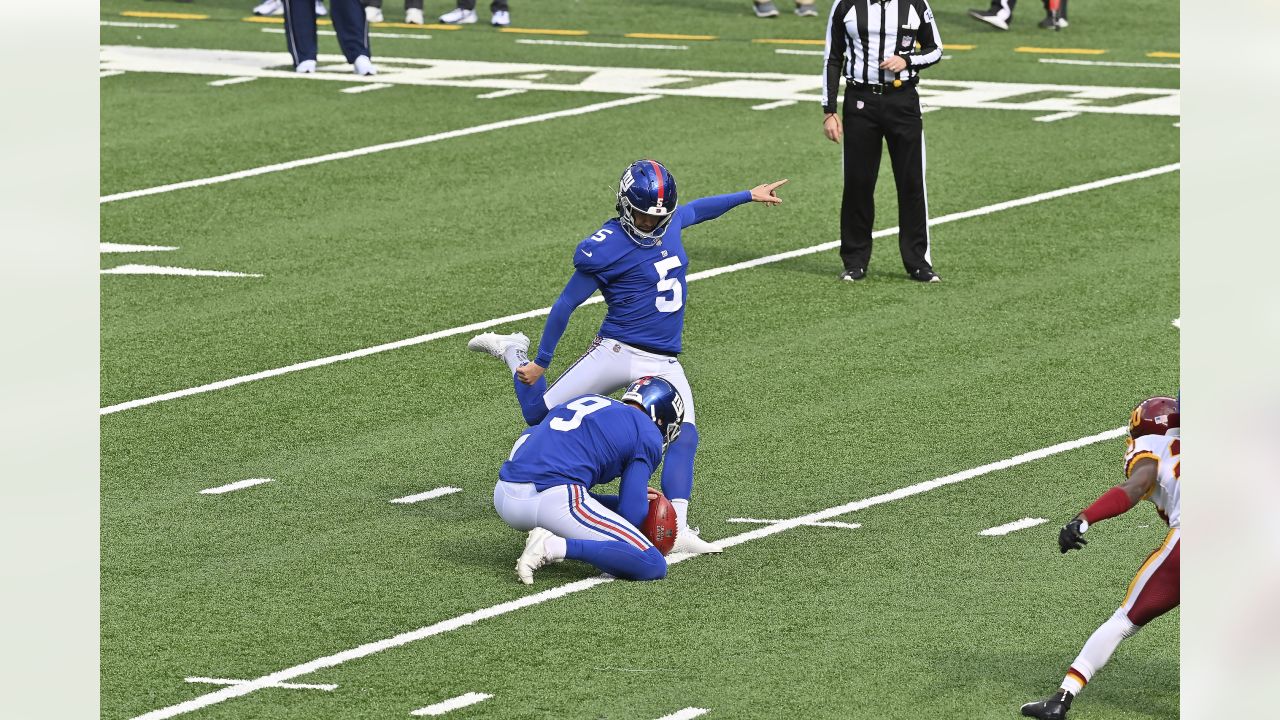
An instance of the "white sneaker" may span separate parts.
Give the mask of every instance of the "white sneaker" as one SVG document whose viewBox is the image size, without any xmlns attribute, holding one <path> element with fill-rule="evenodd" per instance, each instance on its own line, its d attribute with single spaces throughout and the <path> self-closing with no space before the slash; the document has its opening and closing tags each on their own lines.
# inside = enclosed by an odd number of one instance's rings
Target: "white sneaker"
<svg viewBox="0 0 1280 720">
<path fill-rule="evenodd" d="M 467 10 L 460 8 L 455 9 L 439 17 L 440 22 L 447 24 L 473 24 L 477 22 L 477 14 L 472 10 Z"/>
<path fill-rule="evenodd" d="M 301 74 L 314 73 L 316 70 L 316 60 L 304 60 L 299 63 L 296 68 L 296 72 Z"/>
<path fill-rule="evenodd" d="M 405 23 L 421 25 L 425 23 L 423 10 L 418 8 L 406 8 L 404 17 Z M 376 21 L 381 23 L 381 18 Z"/>
<path fill-rule="evenodd" d="M 498 27 L 505 27 L 510 25 L 510 15 L 509 11 L 493 11 L 491 18 L 491 25 Z"/>
<path fill-rule="evenodd" d="M 353 63 L 354 73 L 361 76 L 371 76 L 377 74 L 377 70 L 368 57 L 360 54 Z"/>
<path fill-rule="evenodd" d="M 370 6 L 366 6 L 365 11 L 366 21 L 369 23 L 380 23 L 384 21 L 384 17 L 381 8 Z"/>
<path fill-rule="evenodd" d="M 671 553 L 703 554 L 720 553 L 723 549 L 713 543 L 704 540 L 699 537 L 697 529 L 685 527 L 678 529 Z"/>
<path fill-rule="evenodd" d="M 254 7 L 252 12 L 256 16 L 279 16 L 284 14 L 284 8 L 282 0 L 265 0 L 258 5 Z"/>
<path fill-rule="evenodd" d="M 491 332 L 486 332 L 473 337 L 468 343 L 468 349 L 477 352 L 485 352 L 497 358 L 502 359 L 507 350 L 514 346 L 523 351 L 527 351 L 529 344 L 529 338 L 520 332 L 504 335 Z"/>
<path fill-rule="evenodd" d="M 533 584 L 533 573 L 548 563 L 549 559 L 546 550 L 546 540 L 554 535 L 549 531 L 539 527 L 531 531 L 527 540 L 525 548 L 518 560 L 515 567 L 518 579 L 524 584 L 529 585 Z"/>
<path fill-rule="evenodd" d="M 315 0 L 315 13 L 317 17 L 321 17 L 326 16 L 328 12 L 322 0 Z"/>
</svg>

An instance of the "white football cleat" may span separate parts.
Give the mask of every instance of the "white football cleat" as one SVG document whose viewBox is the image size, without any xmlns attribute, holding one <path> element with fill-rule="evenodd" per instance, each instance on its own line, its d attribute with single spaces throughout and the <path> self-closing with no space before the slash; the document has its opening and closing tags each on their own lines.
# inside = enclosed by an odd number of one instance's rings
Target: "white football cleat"
<svg viewBox="0 0 1280 720">
<path fill-rule="evenodd" d="M 279 16 L 284 14 L 284 9 L 282 0 L 265 0 L 258 5 L 254 7 L 252 12 L 256 16 Z"/>
<path fill-rule="evenodd" d="M 302 60 L 296 67 L 296 72 L 302 74 L 314 73 L 316 70 L 316 60 Z"/>
<path fill-rule="evenodd" d="M 720 546 L 702 539 L 699 537 L 697 529 L 682 527 L 677 530 L 676 538 L 671 553 L 684 553 L 696 555 L 720 553 L 724 551 Z"/>
<path fill-rule="evenodd" d="M 472 10 L 468 10 L 460 8 L 455 9 L 439 17 L 440 22 L 447 24 L 473 24 L 477 22 L 477 14 Z"/>
<path fill-rule="evenodd" d="M 468 343 L 468 349 L 477 352 L 484 352 L 502 360 L 507 350 L 515 346 L 523 351 L 527 351 L 529 344 L 529 338 L 520 332 L 504 335 L 491 332 L 486 332 L 473 337 Z"/>
<path fill-rule="evenodd" d="M 406 8 L 404 20 L 406 24 L 410 24 L 423 25 L 425 21 L 423 10 L 418 8 Z M 380 18 L 377 22 L 381 22 Z"/>
<path fill-rule="evenodd" d="M 529 585 L 533 584 L 533 573 L 550 562 L 546 549 L 546 540 L 554 535 L 549 531 L 539 527 L 530 531 L 524 550 L 518 560 L 515 568 L 518 579 L 524 584 Z"/>
<path fill-rule="evenodd" d="M 355 74 L 362 76 L 371 76 L 377 74 L 377 70 L 368 57 L 360 54 L 353 63 L 353 67 Z"/>
<path fill-rule="evenodd" d="M 370 6 L 366 6 L 364 9 L 367 23 L 380 23 L 384 21 L 384 17 L 381 8 Z"/>
<path fill-rule="evenodd" d="M 509 11 L 493 11 L 491 19 L 491 24 L 496 27 L 505 27 L 510 25 L 510 15 Z"/>
<path fill-rule="evenodd" d="M 321 17 L 326 16 L 328 12 L 322 0 L 315 0 L 315 13 L 317 17 Z"/>
</svg>

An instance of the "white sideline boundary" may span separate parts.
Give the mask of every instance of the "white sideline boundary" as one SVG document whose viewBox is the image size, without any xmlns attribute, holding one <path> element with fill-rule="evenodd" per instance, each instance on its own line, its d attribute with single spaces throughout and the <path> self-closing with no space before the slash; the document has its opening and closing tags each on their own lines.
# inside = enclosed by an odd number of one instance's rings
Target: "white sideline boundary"
<svg viewBox="0 0 1280 720">
<path fill-rule="evenodd" d="M 588 114 L 593 112 L 645 102 L 662 97 L 658 95 L 640 95 L 600 103 L 488 123 L 409 139 L 385 143 L 243 170 L 221 175 L 106 195 L 100 198 L 100 205 L 122 200 L 217 184 L 328 162 L 410 147 L 444 140 L 541 122 L 548 120 Z"/>
<path fill-rule="evenodd" d="M 412 711 L 409 715 L 418 716 L 438 716 L 446 714 L 454 710 L 473 705 L 493 697 L 492 694 L 469 692 L 460 696 Z"/>
<path fill-rule="evenodd" d="M 552 588 L 458 616 L 388 638 L 375 641 L 274 672 L 243 683 L 222 688 L 183 702 L 136 716 L 133 720 L 163 720 L 187 713 L 265 688 L 276 686 L 295 678 L 460 628 L 614 581 L 610 576 L 596 576 Z M 715 541 L 724 549 L 802 526 L 882 504 L 899 500 L 949 485 L 1125 435 L 1128 427 L 1120 427 L 1093 435 L 1057 444 L 868 498 L 836 506 L 762 527 L 745 533 Z M 668 557 L 668 564 L 675 564 L 696 556 L 676 552 Z"/>
<path fill-rule="evenodd" d="M 478 322 L 317 359 L 219 381 L 207 384 L 107 406 L 100 409 L 100 416 L 180 398 L 227 388 L 250 382 L 420 344 L 440 339 L 479 331 L 505 324 L 548 315 L 550 306 Z M 943 216 L 930 220 L 931 227 L 1115 185 L 1178 171 L 1180 162 L 1050 191 Z M 840 245 L 838 240 L 689 274 L 685 280 L 689 282 L 834 249 Z M 897 226 L 873 232 L 873 239 L 897 234 Z M 582 305 L 601 303 L 604 299 L 597 293 Z"/>
</svg>

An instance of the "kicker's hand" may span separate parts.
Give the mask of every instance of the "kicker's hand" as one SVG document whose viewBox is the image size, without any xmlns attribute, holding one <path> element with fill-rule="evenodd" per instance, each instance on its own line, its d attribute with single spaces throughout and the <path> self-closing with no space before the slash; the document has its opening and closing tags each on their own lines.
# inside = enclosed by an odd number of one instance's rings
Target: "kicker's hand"
<svg viewBox="0 0 1280 720">
<path fill-rule="evenodd" d="M 782 199 L 776 195 L 776 189 L 787 183 L 787 178 L 776 182 L 759 185 L 751 189 L 751 200 L 754 202 L 761 202 L 770 205 L 782 204 Z"/>
<path fill-rule="evenodd" d="M 532 385 L 545 374 L 545 369 L 535 362 L 529 362 L 517 368 L 516 373 L 517 378 L 524 384 Z"/>
<path fill-rule="evenodd" d="M 1082 518 L 1076 518 L 1065 525 L 1060 531 L 1058 540 L 1061 552 L 1065 554 L 1070 550 L 1075 549 L 1082 549 L 1087 543 L 1083 536 L 1087 526 Z"/>
</svg>

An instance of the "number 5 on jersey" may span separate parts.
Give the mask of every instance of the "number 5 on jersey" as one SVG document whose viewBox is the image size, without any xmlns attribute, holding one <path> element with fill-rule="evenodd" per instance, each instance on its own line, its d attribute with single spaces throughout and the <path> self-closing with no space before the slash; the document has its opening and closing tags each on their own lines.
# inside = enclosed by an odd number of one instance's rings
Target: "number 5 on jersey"
<svg viewBox="0 0 1280 720">
<path fill-rule="evenodd" d="M 656 309 L 661 312 L 674 312 L 682 308 L 683 298 L 683 289 L 678 278 L 668 278 L 666 274 L 682 265 L 680 257 L 672 256 L 656 262 L 655 266 L 659 279 L 657 283 L 657 289 L 659 293 L 672 292 L 670 297 L 659 294 L 655 301 Z"/>
</svg>

